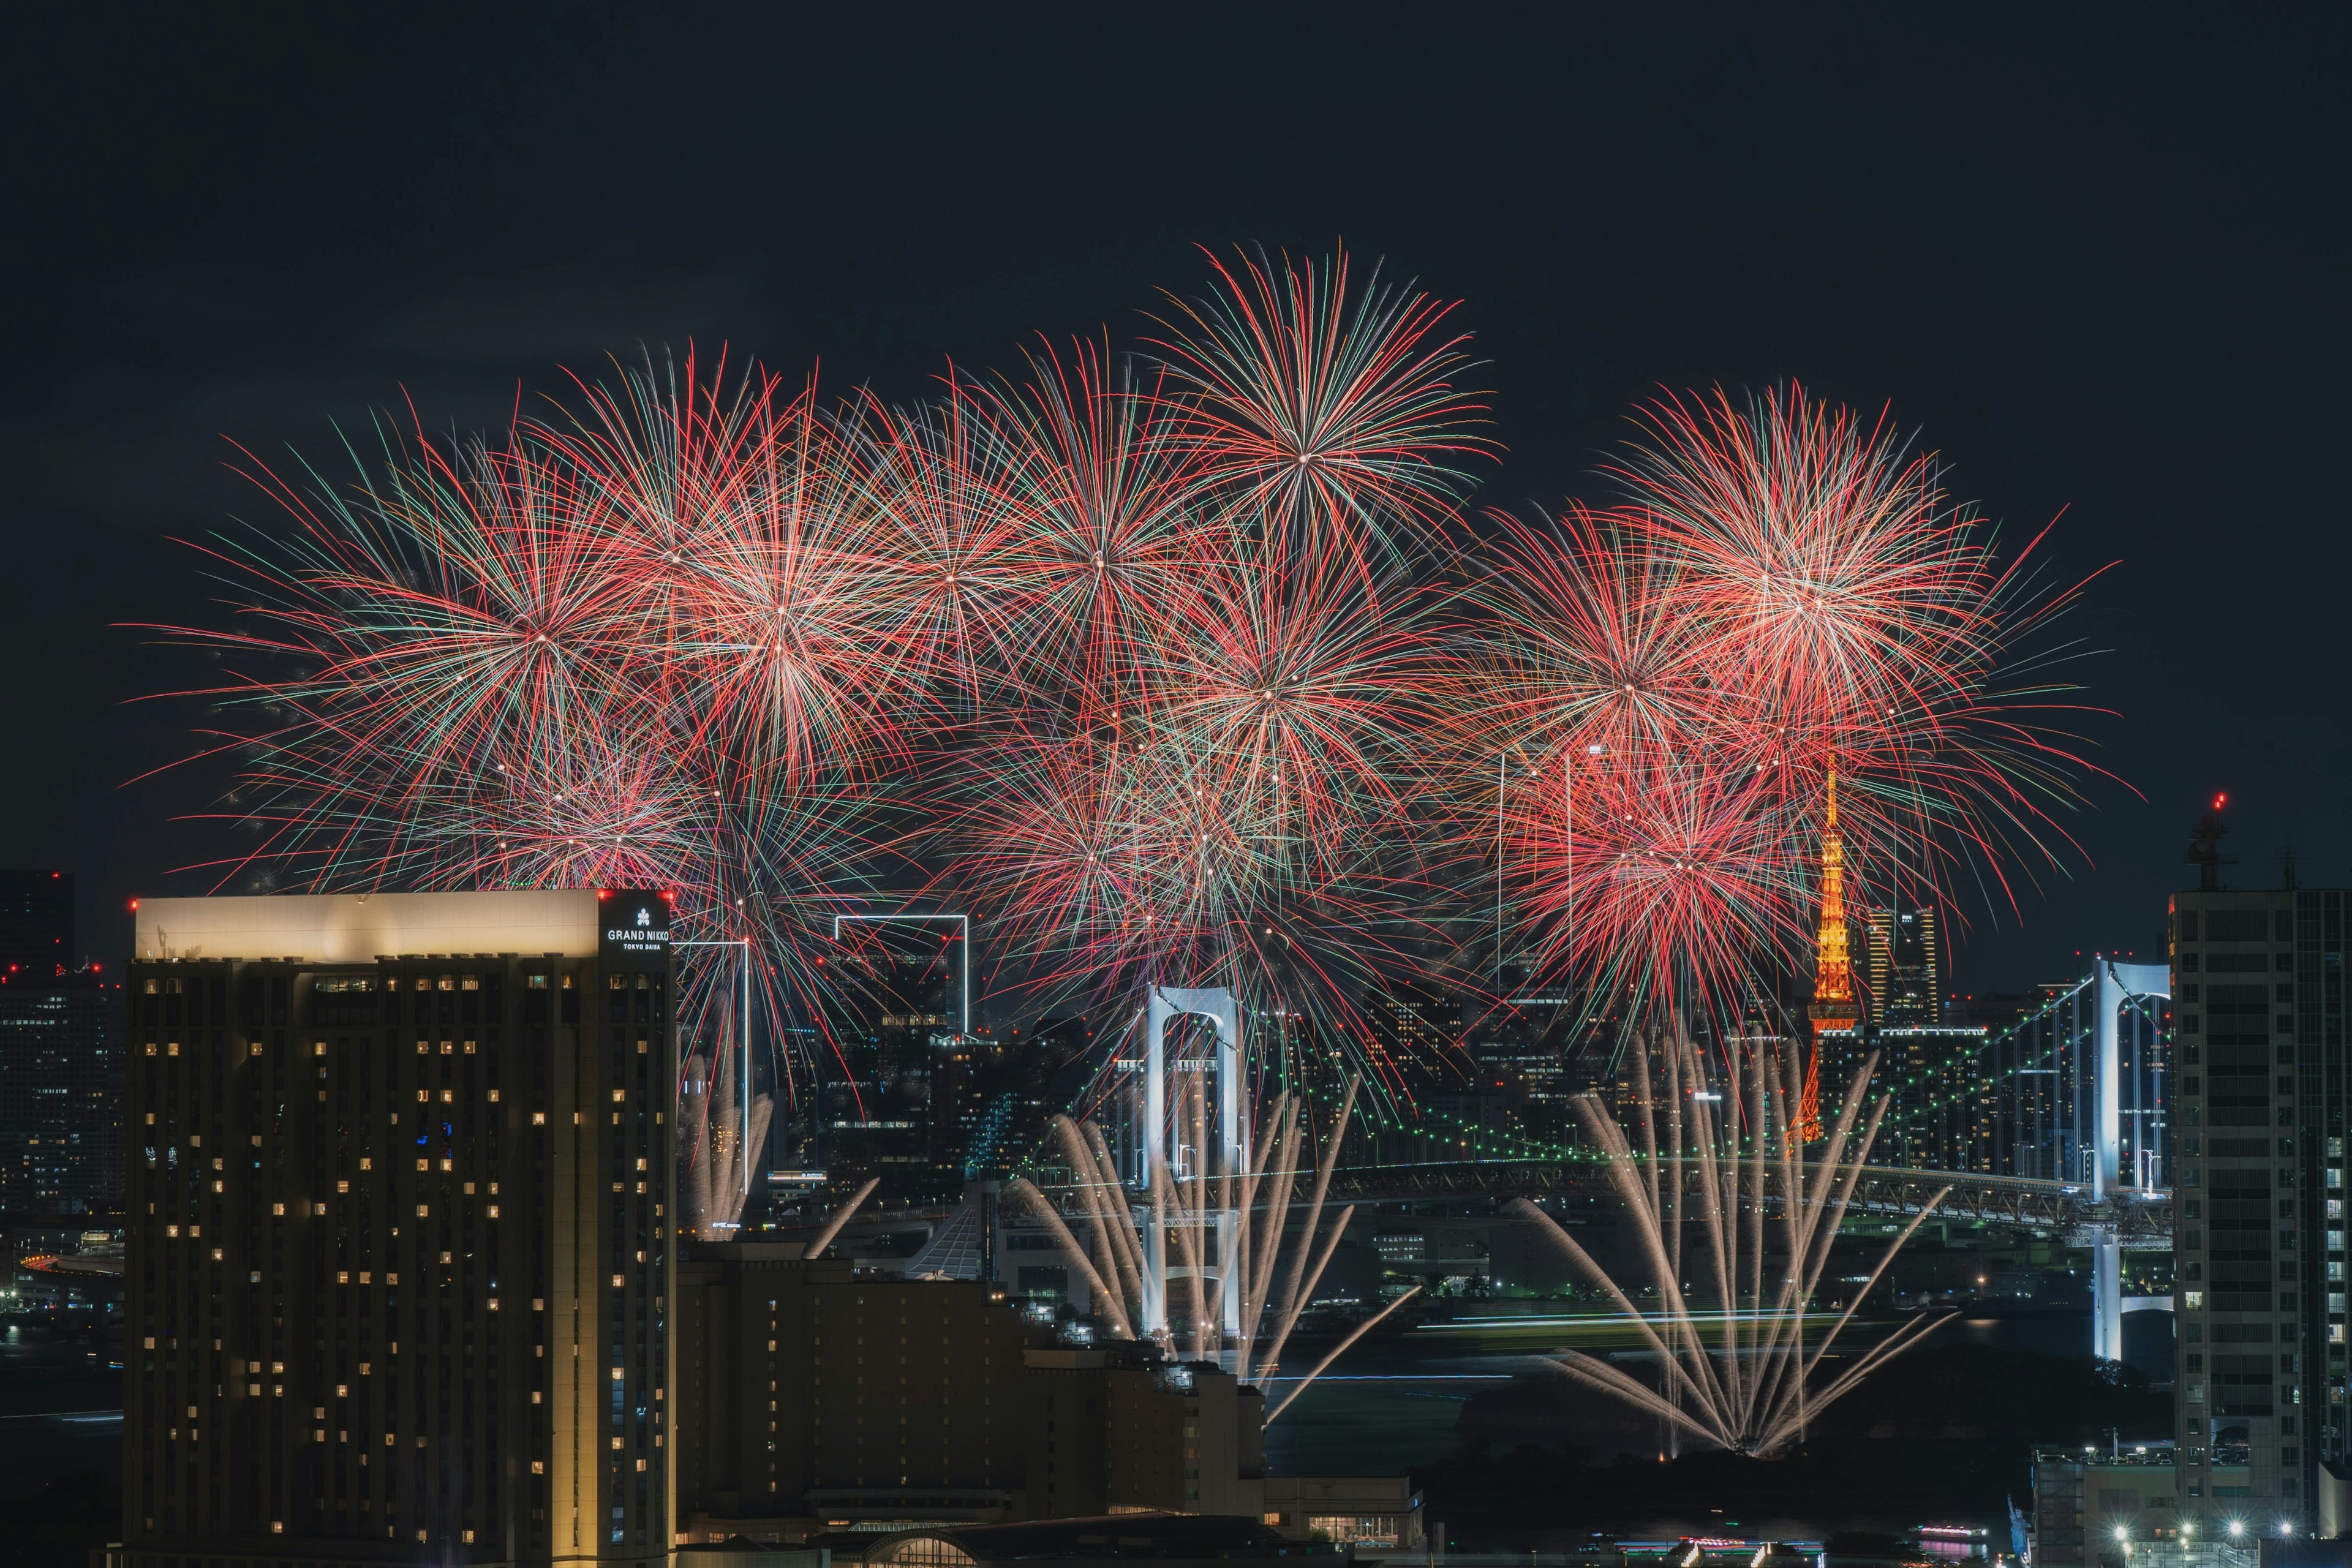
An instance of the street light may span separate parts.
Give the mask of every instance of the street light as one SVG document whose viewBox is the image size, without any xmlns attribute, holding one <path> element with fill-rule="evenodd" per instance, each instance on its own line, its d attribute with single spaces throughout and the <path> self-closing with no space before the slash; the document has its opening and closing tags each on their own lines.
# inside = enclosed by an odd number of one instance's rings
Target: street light
<svg viewBox="0 0 2352 1568">
<path fill-rule="evenodd" d="M 2244 1526 L 2242 1521 L 2233 1519 L 2229 1521 L 2227 1526 L 2228 1533 L 2233 1538 L 2242 1537 L 2244 1531 Z"/>
</svg>

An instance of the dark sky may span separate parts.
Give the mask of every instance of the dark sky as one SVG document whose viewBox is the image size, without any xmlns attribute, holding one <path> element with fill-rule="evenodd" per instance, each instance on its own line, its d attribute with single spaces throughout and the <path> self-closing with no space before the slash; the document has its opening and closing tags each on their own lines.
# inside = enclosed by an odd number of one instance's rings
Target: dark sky
<svg viewBox="0 0 2352 1568">
<path fill-rule="evenodd" d="M 411 397 L 429 425 L 477 429 L 610 355 L 694 342 L 914 396 L 945 357 L 1005 366 L 1026 333 L 1132 329 L 1158 289 L 1200 286 L 1198 246 L 1349 247 L 1464 300 L 1510 453 L 1481 500 L 1559 500 L 1624 431 L 1624 407 L 1661 385 L 1758 385 L 1790 377 L 1916 427 L 2012 537 L 2060 515 L 2051 569 L 2101 576 L 2073 627 L 2087 647 L 2102 762 L 2132 785 L 2095 784 L 2069 872 L 2028 889 L 2021 916 L 1978 905 L 1956 971 L 1963 989 L 2011 989 L 2073 970 L 2077 949 L 2151 950 L 2200 799 L 2230 789 L 2238 882 L 2270 887 L 2291 838 L 2308 885 L 2352 883 L 2346 670 L 2347 56 L 2352 11 L 2205 5 L 1844 8 L 853 7 L 320 6 L 14 7 L 0 68 L 6 179 L 0 508 L 16 715 L 0 784 L 0 861 L 79 871 L 87 944 L 118 955 L 127 895 L 195 888 L 171 869 L 214 851 L 201 813 L 218 782 L 202 769 L 127 783 L 187 748 L 188 707 L 122 704 L 203 673 L 112 623 L 215 619 L 192 553 L 168 542 L 268 511 L 225 468 L 227 437 L 334 464 L 332 426 Z"/>
</svg>

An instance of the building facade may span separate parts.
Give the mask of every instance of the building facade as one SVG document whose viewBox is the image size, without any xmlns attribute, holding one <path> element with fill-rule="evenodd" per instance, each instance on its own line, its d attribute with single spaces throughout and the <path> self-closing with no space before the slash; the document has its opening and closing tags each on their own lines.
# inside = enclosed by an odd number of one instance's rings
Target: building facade
<svg viewBox="0 0 2352 1568">
<path fill-rule="evenodd" d="M 1870 1026 L 1821 1032 L 1818 1038 L 1825 1119 L 1833 1113 L 1854 1073 L 1874 1054 L 1874 1092 L 1888 1095 L 1891 1102 L 1872 1156 L 1875 1163 L 1933 1170 L 1963 1171 L 1990 1169 L 1995 1089 L 1982 1064 L 1989 1037 L 1983 1028 L 1944 1026 Z"/>
<path fill-rule="evenodd" d="M 1163 1363 L 1154 1346 L 1073 1343 L 989 1281 L 861 1276 L 847 1259 L 801 1260 L 797 1243 L 698 1243 L 679 1273 L 678 1481 L 681 1531 L 697 1542 L 731 1537 L 797 1542 L 830 1530 L 916 1521 L 985 1522 L 1078 1517 L 1145 1510 L 1255 1516 L 1263 1506 L 1263 1396 L 1213 1366 Z"/>
<path fill-rule="evenodd" d="M 1943 1022 L 1940 957 L 1936 910 L 1930 908 L 1904 909 L 1880 906 L 1864 911 L 1870 1022 L 1882 1026 L 1928 1026 Z"/>
<path fill-rule="evenodd" d="M 2047 1447 L 2035 1449 L 2032 1460 L 2032 1562 L 2036 1568 L 2092 1568 L 2122 1556 L 2121 1545 L 2130 1542 L 2144 1554 L 2151 1542 L 2179 1539 L 2179 1521 L 2174 1449 L 2168 1445 L 2136 1446 L 2127 1449 L 2116 1447 Z M 2222 1481 L 2243 1483 L 2242 1469 L 2224 1466 Z"/>
<path fill-rule="evenodd" d="M 464 1563 L 653 1563 L 672 1549 L 671 1358 L 674 1004 L 667 905 L 662 895 L 552 891 L 151 900 L 139 905 L 130 974 L 124 1568 L 202 1568 L 255 1559 Z"/>
<path fill-rule="evenodd" d="M 2344 994 L 2346 891 L 2289 888 L 2262 892 L 2211 889 L 2176 895 L 2171 904 L 2169 939 L 2178 1118 L 2175 1126 L 2179 1511 L 2206 1531 L 2232 1519 L 2268 1536 L 2282 1528 L 2335 1535 L 2352 1524 L 2344 1509 L 2352 1427 L 2347 1426 L 2344 1148 L 2352 1087 L 2347 1084 Z M 2214 1466 L 2243 1455 L 2244 1481 L 2226 1488 Z"/>
<path fill-rule="evenodd" d="M 17 1215 L 47 1216 L 111 1215 L 121 1202 L 121 1110 L 123 1066 L 121 1019 L 123 999 L 120 987 L 101 985 L 96 973 L 81 973 L 57 983 L 0 986 L 0 1210 Z"/>
</svg>

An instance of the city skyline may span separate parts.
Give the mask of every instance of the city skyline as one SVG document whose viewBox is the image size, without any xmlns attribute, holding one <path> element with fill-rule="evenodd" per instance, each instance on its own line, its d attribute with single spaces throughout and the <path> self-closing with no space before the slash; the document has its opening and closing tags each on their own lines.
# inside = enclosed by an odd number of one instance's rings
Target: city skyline
<svg viewBox="0 0 2352 1568">
<path fill-rule="evenodd" d="M 2352 10 L 2332 5 L 1605 10 L 803 11 L 570 0 L 367 8 L 124 1 L 9 16 L 0 510 L 19 736 L 0 806 L 0 1557 L 33 1568 L 1096 1568 L 1216 1559 L 1572 1568 L 2341 1568 L 2351 1550 L 2352 711 L 2340 691 L 2342 363 L 2352 334 Z"/>
</svg>

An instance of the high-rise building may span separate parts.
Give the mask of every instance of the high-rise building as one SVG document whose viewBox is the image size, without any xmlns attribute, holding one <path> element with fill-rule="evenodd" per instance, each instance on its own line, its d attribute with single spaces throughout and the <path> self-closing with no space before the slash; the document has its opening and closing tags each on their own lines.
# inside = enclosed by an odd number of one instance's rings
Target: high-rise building
<svg viewBox="0 0 2352 1568">
<path fill-rule="evenodd" d="M 665 895 L 582 891 L 157 900 L 138 905 L 130 986 L 124 1532 L 115 1568 L 218 1568 L 257 1561 L 422 1560 L 456 1563 L 662 1563 L 673 1545 L 668 1404 L 672 1377 L 674 987 Z"/>
<path fill-rule="evenodd" d="M 1931 908 L 1907 909 L 1883 907 L 1867 910 L 1862 917 L 1866 937 L 1869 1020 L 1882 1026 L 1931 1026 L 1943 1021 L 1940 960 L 1936 910 Z"/>
<path fill-rule="evenodd" d="M 2333 1536 L 2352 1527 L 2352 1418 L 2347 1418 L 2345 1144 L 2352 1102 L 2346 1036 L 2346 963 L 2352 894 L 2341 889 L 2221 890 L 2208 861 L 2205 888 L 2172 899 L 2169 933 L 2178 1118 L 2173 1124 L 2180 1517 L 2208 1533 L 2232 1520 L 2269 1536 L 2281 1526 Z M 2242 1480 L 2224 1489 L 2214 1468 L 2225 1455 L 2247 1466 Z"/>
<path fill-rule="evenodd" d="M 1995 1091 L 1983 1062 L 1989 1037 L 1982 1027 L 1935 1025 L 1864 1026 L 1822 1031 L 1817 1037 L 1824 1120 L 1833 1115 L 1855 1073 L 1875 1054 L 1873 1091 L 1890 1100 L 1871 1157 L 1875 1163 L 1948 1171 L 1989 1171 L 1993 1169 Z"/>
<path fill-rule="evenodd" d="M 121 1198 L 121 1108 L 123 1068 L 121 1017 L 123 997 L 119 986 L 102 984 L 96 972 L 84 969 L 60 981 L 0 987 L 0 1211 L 36 1216 L 113 1213 Z"/>
<path fill-rule="evenodd" d="M 833 1046 L 814 1099 L 819 1125 L 814 1145 L 834 1186 L 854 1187 L 866 1178 L 878 1178 L 886 1202 L 950 1201 L 962 1191 L 965 1142 L 980 1114 L 973 1110 L 972 1056 L 964 1040 L 970 1030 L 968 927 L 960 916 L 846 921 L 826 967 L 834 979 L 825 1027 Z"/>
<path fill-rule="evenodd" d="M 75 936 L 76 906 L 75 879 L 70 873 L 49 869 L 0 869 L 0 986 L 50 984 L 65 977 L 78 968 Z"/>
</svg>

